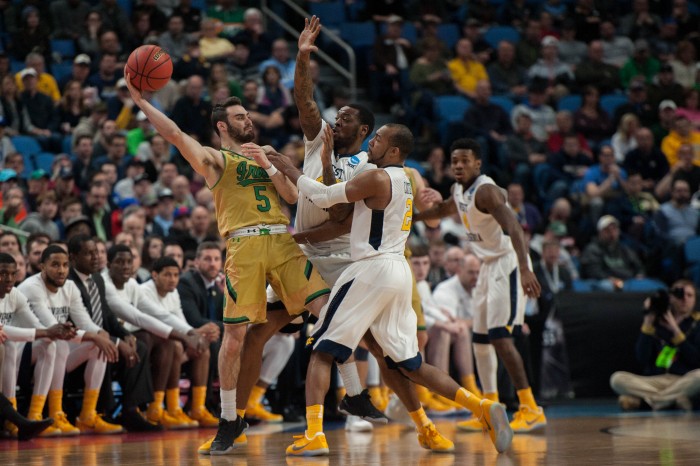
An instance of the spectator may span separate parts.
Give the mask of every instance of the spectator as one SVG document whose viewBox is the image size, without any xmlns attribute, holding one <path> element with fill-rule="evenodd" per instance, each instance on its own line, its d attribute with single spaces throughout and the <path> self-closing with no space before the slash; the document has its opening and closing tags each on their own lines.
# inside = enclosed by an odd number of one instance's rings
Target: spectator
<svg viewBox="0 0 700 466">
<path fill-rule="evenodd" d="M 650 86 L 649 93 L 649 100 L 653 107 L 658 107 L 661 101 L 666 100 L 672 100 L 678 105 L 684 102 L 684 86 L 674 81 L 673 68 L 670 64 L 666 63 L 662 65 L 656 78 L 656 82 Z"/>
<path fill-rule="evenodd" d="M 619 126 L 622 117 L 626 114 L 631 113 L 637 116 L 640 121 L 642 126 L 650 126 L 657 120 L 657 110 L 649 102 L 647 96 L 647 87 L 642 78 L 632 79 L 628 92 L 629 101 L 617 107 L 613 120 L 615 127 Z"/>
<path fill-rule="evenodd" d="M 523 110 L 527 110 L 530 114 L 532 118 L 532 132 L 537 139 L 544 142 L 548 139 L 548 134 L 555 129 L 555 113 L 553 109 L 545 103 L 546 99 L 546 91 L 544 86 L 539 83 L 532 83 L 528 89 L 528 97 L 527 102 L 516 106 L 511 113 L 511 124 L 514 128 L 517 118 Z"/>
<path fill-rule="evenodd" d="M 674 56 L 679 38 L 677 34 L 678 27 L 676 21 L 672 18 L 667 18 L 662 21 L 659 33 L 650 39 L 651 46 L 654 56 L 659 59 L 662 63 L 668 63 Z"/>
<path fill-rule="evenodd" d="M 154 219 L 154 229 L 153 233 L 167 238 L 170 229 L 173 224 L 175 208 L 174 198 L 172 190 L 168 188 L 162 188 L 157 195 L 158 198 L 157 213 Z M 179 262 L 182 263 L 182 257 L 180 257 Z"/>
<path fill-rule="evenodd" d="M 431 289 L 432 289 L 439 283 L 449 278 L 444 268 L 445 260 L 446 244 L 442 239 L 430 241 L 428 254 L 430 261 L 429 271 L 425 279 L 428 283 Z"/>
<path fill-rule="evenodd" d="M 488 80 L 488 76 L 484 67 L 474 56 L 471 42 L 467 39 L 462 38 L 458 41 L 455 47 L 455 58 L 449 61 L 447 65 L 450 71 L 453 82 L 458 91 L 464 94 L 468 97 L 473 98 L 476 96 L 476 88 L 479 81 Z"/>
<path fill-rule="evenodd" d="M 42 169 L 36 169 L 30 173 L 27 182 L 26 200 L 29 206 L 29 210 L 33 212 L 37 210 L 38 206 L 38 198 L 49 191 L 49 185 L 50 177 L 49 173 Z"/>
<path fill-rule="evenodd" d="M 268 58 L 271 54 L 273 38 L 264 28 L 263 16 L 261 11 L 256 8 L 249 8 L 244 12 L 243 25 L 243 29 L 236 34 L 231 40 L 237 47 L 243 42 L 249 49 L 249 56 L 247 62 L 248 66 L 256 66 Z"/>
<path fill-rule="evenodd" d="M 495 95 L 504 95 L 512 99 L 517 101 L 525 97 L 527 89 L 525 85 L 526 77 L 526 71 L 515 60 L 515 48 L 512 43 L 505 41 L 501 41 L 498 46 L 497 53 L 497 59 L 488 66 L 487 70 L 490 81 Z"/>
<path fill-rule="evenodd" d="M 57 132 L 59 128 L 59 122 L 58 115 L 53 102 L 50 97 L 38 91 L 37 72 L 32 68 L 25 68 L 21 73 L 21 78 L 23 82 L 25 89 L 20 96 L 23 108 L 28 114 L 29 125 L 25 129 L 27 133 L 37 138 L 43 149 L 47 151 L 59 152 L 61 148 L 60 138 Z"/>
<path fill-rule="evenodd" d="M 202 14 L 201 10 L 197 7 L 193 7 L 191 1 L 183 1 L 181 0 L 177 6 L 173 9 L 172 14 L 175 15 L 180 15 L 185 21 L 185 31 L 189 33 L 193 33 L 199 30 Z"/>
<path fill-rule="evenodd" d="M 665 292 L 668 298 L 659 300 L 659 295 L 644 301 L 645 313 L 640 333 L 635 348 L 636 359 L 643 368 L 643 376 L 621 371 L 613 373 L 610 379 L 610 385 L 619 396 L 618 400 L 623 410 L 638 409 L 644 400 L 654 410 L 664 409 L 675 405 L 690 412 L 694 406 L 690 399 L 698 393 L 700 360 L 700 328 L 693 314 L 696 303 L 696 288 L 689 280 L 678 280 L 672 284 L 671 293 Z"/>
<path fill-rule="evenodd" d="M 203 78 L 199 76 L 191 76 L 187 81 L 184 94 L 176 103 L 172 112 L 172 119 L 182 131 L 194 137 L 202 144 L 206 145 L 210 143 L 212 131 L 211 125 L 209 117 L 212 108 L 211 103 L 204 100 L 201 97 L 204 84 Z"/>
<path fill-rule="evenodd" d="M 560 292 L 566 290 L 571 290 L 573 286 L 573 278 L 568 269 L 561 264 L 560 259 L 560 255 L 562 251 L 558 240 L 554 239 L 544 240 L 541 246 L 541 258 L 533 264 L 534 271 L 542 287 L 542 291 L 538 300 L 538 307 L 541 320 L 545 319 L 549 316 L 554 304 L 554 298 Z"/>
<path fill-rule="evenodd" d="M 629 37 L 622 35 L 617 35 L 614 24 L 610 21 L 603 21 L 600 25 L 601 42 L 603 47 L 603 61 L 608 64 L 621 68 L 633 54 L 635 50 L 635 45 Z"/>
<path fill-rule="evenodd" d="M 598 164 L 593 165 L 587 169 L 583 177 L 584 192 L 587 197 L 590 216 L 594 223 L 599 218 L 602 212 L 604 205 L 608 200 L 616 198 L 622 195 L 626 183 L 627 175 L 626 171 L 620 167 L 616 161 L 614 151 L 610 146 L 605 145 L 601 147 L 598 156 Z"/>
<path fill-rule="evenodd" d="M 204 18 L 201 23 L 201 36 L 199 43 L 202 57 L 210 62 L 229 59 L 233 54 L 235 47 L 229 40 L 219 37 L 216 22 L 213 18 Z"/>
<path fill-rule="evenodd" d="M 530 251 L 533 261 L 537 261 L 545 255 L 544 249 L 547 242 L 555 242 L 560 247 L 557 258 L 557 262 L 559 266 L 566 270 L 567 274 L 573 279 L 579 279 L 579 272 L 571 255 L 564 245 L 571 242 L 566 224 L 560 220 L 549 221 L 542 234 L 535 234 L 530 241 Z"/>
<path fill-rule="evenodd" d="M 596 148 L 599 144 L 610 136 L 612 131 L 612 123 L 608 114 L 600 105 L 600 97 L 599 90 L 591 84 L 584 87 L 582 97 L 582 106 L 573 114 L 573 127 L 576 132 L 580 134 Z"/>
<path fill-rule="evenodd" d="M 177 207 L 186 207 L 191 210 L 196 204 L 193 196 L 190 190 L 190 182 L 184 175 L 178 175 L 171 184 L 171 189 L 173 193 L 174 202 Z"/>
<path fill-rule="evenodd" d="M 109 213 L 107 209 L 108 205 L 108 195 L 109 189 L 107 186 L 99 184 L 92 184 L 84 200 L 83 213 L 88 218 L 89 225 L 98 237 L 106 241 L 112 239 L 112 234 Z M 66 236 L 68 236 L 69 225 L 66 225 Z"/>
<path fill-rule="evenodd" d="M 167 188 L 171 191 L 172 183 L 178 175 L 177 165 L 172 162 L 166 162 L 162 164 L 161 169 L 158 176 L 158 180 L 154 183 L 153 188 L 156 193 L 159 193 Z"/>
<path fill-rule="evenodd" d="M 84 1 L 80 0 L 58 0 L 50 3 L 50 9 L 53 28 L 52 33 L 55 38 L 77 40 L 85 31 L 83 27 L 84 20 L 90 11 L 90 5 Z"/>
<path fill-rule="evenodd" d="M 606 214 L 598 220 L 597 225 L 598 236 L 589 243 L 584 250 L 580 260 L 581 264 L 581 278 L 592 280 L 592 285 L 597 289 L 609 291 L 620 290 L 624 287 L 624 280 L 643 277 L 642 265 L 636 253 L 619 241 L 619 222 L 616 218 Z"/>
<path fill-rule="evenodd" d="M 283 39 L 277 39 L 272 44 L 272 57 L 264 61 L 259 65 L 258 69 L 261 75 L 268 66 L 273 65 L 277 67 L 281 74 L 281 83 L 288 89 L 293 89 L 294 76 L 296 65 L 295 59 L 291 55 L 289 49 L 289 44 Z M 395 25 L 400 23 L 394 23 Z"/>
<path fill-rule="evenodd" d="M 442 21 L 439 16 L 432 14 L 426 14 L 421 16 L 420 21 L 420 39 L 417 41 L 416 46 L 417 53 L 423 55 L 427 41 L 431 47 L 436 47 L 438 51 L 440 59 L 444 61 L 450 58 L 451 52 L 445 42 L 440 38 L 439 31 L 439 26 L 441 25 Z"/>
<path fill-rule="evenodd" d="M 215 89 L 219 84 L 225 86 L 229 91 L 229 96 L 242 97 L 242 89 L 240 84 L 229 76 L 227 68 L 224 63 L 214 63 L 211 65 L 208 83 L 208 92 L 210 97 L 214 95 Z"/>
<path fill-rule="evenodd" d="M 681 249 L 687 239 L 697 234 L 699 223 L 700 225 L 700 212 L 690 205 L 691 193 L 689 184 L 685 180 L 677 179 L 672 183 L 670 200 L 662 204 L 654 217 L 654 219 L 667 252 L 672 253 L 672 252 L 681 253 Z"/>
<path fill-rule="evenodd" d="M 165 30 L 167 22 L 167 18 L 164 12 L 156 4 L 157 0 L 143 0 L 137 5 L 135 5 L 132 15 L 132 19 L 135 19 L 145 14 L 149 18 L 149 22 L 153 30 L 159 33 Z"/>
<path fill-rule="evenodd" d="M 619 68 L 604 61 L 604 46 L 602 41 L 597 40 L 589 43 L 587 58 L 577 65 L 575 69 L 575 79 L 576 83 L 579 87 L 584 89 L 584 98 L 585 96 L 585 90 L 590 87 L 594 87 L 599 95 L 601 93 L 606 94 L 611 93 L 620 88 L 620 75 Z"/>
<path fill-rule="evenodd" d="M 105 53 L 101 55 L 99 60 L 98 71 L 88 79 L 88 84 L 97 88 L 101 100 L 105 101 L 117 93 L 117 82 L 122 76 L 122 72 L 117 70 L 117 55 L 110 53 Z"/>
<path fill-rule="evenodd" d="M 291 92 L 282 84 L 280 71 L 277 67 L 270 65 L 263 70 L 262 79 L 262 85 L 258 91 L 258 96 L 257 100 L 258 104 L 266 106 L 270 108 L 274 111 L 286 107 L 292 103 Z"/>
<path fill-rule="evenodd" d="M 49 39 L 50 32 L 48 26 L 40 20 L 40 12 L 35 6 L 29 5 L 22 9 L 21 14 L 21 26 L 17 31 L 13 33 L 10 40 L 9 49 L 15 60 L 22 61 L 31 53 L 36 53 L 41 56 L 46 60 L 50 60 L 51 54 Z"/>
<path fill-rule="evenodd" d="M 673 69 L 673 74 L 677 83 L 681 84 L 686 90 L 694 87 L 696 82 L 696 49 L 692 42 L 685 40 L 678 42 L 675 57 L 669 61 Z M 684 2 L 686 0 L 679 0 Z"/>
<path fill-rule="evenodd" d="M 31 234 L 41 232 L 48 234 L 52 240 L 59 240 L 59 228 L 53 220 L 57 213 L 58 209 L 56 197 L 54 191 L 47 191 L 37 198 L 37 211 L 31 213 L 24 219 L 20 225 L 21 229 Z"/>
<path fill-rule="evenodd" d="M 660 64 L 657 59 L 650 55 L 649 44 L 645 39 L 637 39 L 634 44 L 634 53 L 625 63 L 621 69 L 620 74 L 621 83 L 624 88 L 629 87 L 633 78 L 637 76 L 643 76 L 648 84 L 652 83 L 660 68 Z"/>
<path fill-rule="evenodd" d="M 522 227 L 527 229 L 531 232 L 538 231 L 540 225 L 542 221 L 542 215 L 534 205 L 525 201 L 523 186 L 517 183 L 510 183 L 507 188 L 507 200 L 509 205 Z"/>
<path fill-rule="evenodd" d="M 483 25 L 478 19 L 471 17 L 462 25 L 462 36 L 470 41 L 477 60 L 485 66 L 487 63 L 491 62 L 491 57 L 493 50 L 489 43 L 484 39 L 482 29 Z"/>
<path fill-rule="evenodd" d="M 527 23 L 524 34 L 520 39 L 516 46 L 516 61 L 522 66 L 529 69 L 538 59 L 540 52 L 542 36 L 541 33 L 542 30 L 540 22 L 534 19 L 530 19 Z"/>
<path fill-rule="evenodd" d="M 81 85 L 78 81 L 69 81 L 66 85 L 63 91 L 63 95 L 57 106 L 58 110 L 58 118 L 61 132 L 65 135 L 70 135 L 77 126 L 82 118 L 88 116 L 88 110 L 85 106 L 82 96 Z"/>
<path fill-rule="evenodd" d="M 13 144 L 11 140 L 6 133 L 6 122 L 4 118 L 0 115 L 0 169 L 4 168 L 5 157 L 11 154 L 16 153 L 16 149 Z"/>
<path fill-rule="evenodd" d="M 94 160 L 92 166 L 93 169 L 99 171 L 105 163 L 111 162 L 116 168 L 117 172 L 116 174 L 117 178 L 121 178 L 125 175 L 126 167 L 131 159 L 133 157 L 127 153 L 126 136 L 121 133 L 114 133 L 108 140 L 107 154 Z"/>
<path fill-rule="evenodd" d="M 558 56 L 558 40 L 552 36 L 545 36 L 541 42 L 541 57 L 528 70 L 528 78 L 530 82 L 541 82 L 545 84 L 547 88 L 547 95 L 554 98 L 556 100 L 562 96 L 568 94 L 568 90 L 572 85 L 574 77 L 571 66 L 561 61 Z"/>
<path fill-rule="evenodd" d="M 657 119 L 651 126 L 651 130 L 654 136 L 655 146 L 660 147 L 662 140 L 668 135 L 674 124 L 677 109 L 677 105 L 672 100 L 665 100 L 660 103 L 658 108 Z"/>
<path fill-rule="evenodd" d="M 633 11 L 622 17 L 620 24 L 620 29 L 622 34 L 633 39 L 648 39 L 657 34 L 661 25 L 661 21 L 659 17 L 649 11 L 649 4 L 648 0 L 633 0 Z"/>
<path fill-rule="evenodd" d="M 173 72 L 172 79 L 179 80 L 186 79 L 194 75 L 198 75 L 204 79 L 208 78 L 211 63 L 202 55 L 198 39 L 190 39 L 186 52 L 181 59 L 175 62 Z"/>
<path fill-rule="evenodd" d="M 191 210 L 191 224 L 190 235 L 200 244 L 208 239 L 212 239 L 209 233 L 212 225 L 214 222 L 212 218 L 212 213 L 205 206 L 197 205 Z"/>
<path fill-rule="evenodd" d="M 25 131 L 23 130 L 29 125 L 28 116 L 23 110 L 23 105 L 19 96 L 19 92 L 17 88 L 15 78 L 10 75 L 5 75 L 0 82 L 0 112 L 5 122 L 5 134 L 8 136 L 14 136 Z"/>
<path fill-rule="evenodd" d="M 226 37 L 233 37 L 238 30 L 243 22 L 245 10 L 239 6 L 237 4 L 236 0 L 218 0 L 215 6 L 210 7 L 206 12 L 206 17 L 218 20 L 223 26 L 222 35 Z"/>
<path fill-rule="evenodd" d="M 532 115 L 528 109 L 523 109 L 517 117 L 514 133 L 509 135 L 506 140 L 505 148 L 513 175 L 513 181 L 522 185 L 527 193 L 533 193 L 532 172 L 535 166 L 546 162 L 547 158 L 546 154 L 547 150 L 545 143 L 537 139 L 532 132 Z"/>
<path fill-rule="evenodd" d="M 62 205 L 64 200 L 68 198 L 81 197 L 81 192 L 75 183 L 75 178 L 73 173 L 70 169 L 63 167 L 53 176 L 54 186 L 54 190 L 56 194 L 58 202 Z"/>
<path fill-rule="evenodd" d="M 48 73 L 45 72 L 45 62 L 44 57 L 40 54 L 32 52 L 28 54 L 25 60 L 26 69 L 34 69 L 36 72 L 38 81 L 37 84 L 37 90 L 42 93 L 50 97 L 54 102 L 58 102 L 61 96 L 58 86 L 54 77 Z M 19 91 L 21 92 L 25 89 L 21 74 L 19 71 L 15 76 L 15 80 Z"/>
<path fill-rule="evenodd" d="M 700 132 L 693 129 L 690 121 L 686 116 L 681 114 L 676 116 L 673 128 L 668 135 L 662 140 L 661 149 L 668 161 L 671 168 L 677 163 L 679 158 L 678 153 L 681 146 L 686 145 L 690 145 L 693 149 L 693 164 L 700 165 Z"/>
<path fill-rule="evenodd" d="M 259 64 L 254 64 L 250 62 L 250 49 L 247 43 L 243 42 L 236 43 L 236 48 L 232 57 L 227 61 L 228 68 L 234 78 L 241 82 L 242 82 L 248 79 L 258 79 L 259 75 L 258 68 Z"/>
<path fill-rule="evenodd" d="M 118 129 L 115 121 L 104 118 L 101 123 L 100 128 L 94 136 L 93 140 L 94 146 L 94 157 L 97 158 L 106 155 L 109 145 L 109 141 L 113 135 L 117 133 Z"/>
<path fill-rule="evenodd" d="M 582 178 L 588 168 L 593 162 L 592 158 L 581 151 L 577 135 L 569 135 L 564 138 L 564 142 L 561 151 L 548 156 L 547 162 L 536 167 L 534 174 L 535 178 L 539 182 L 535 184 L 541 199 L 545 199 L 545 211 L 558 197 L 565 197 L 571 193 L 577 193 L 583 191 Z"/>
<path fill-rule="evenodd" d="M 686 116 L 691 121 L 693 128 L 700 131 L 700 93 L 696 88 L 692 88 L 685 91 L 683 101 L 682 99 L 681 108 L 676 109 L 676 114 Z M 667 100 L 666 103 L 674 101 Z"/>
<path fill-rule="evenodd" d="M 555 121 L 556 123 L 556 130 L 550 133 L 547 142 L 547 148 L 550 153 L 558 152 L 562 147 L 564 138 L 568 135 L 575 134 L 578 139 L 581 151 L 588 155 L 592 156 L 591 150 L 585 137 L 580 133 L 574 131 L 574 121 L 572 113 L 567 110 L 561 110 L 556 113 Z"/>
<path fill-rule="evenodd" d="M 173 62 L 180 60 L 184 56 L 187 51 L 187 43 L 191 40 L 191 36 L 185 31 L 185 23 L 184 19 L 181 15 L 173 14 L 168 20 L 167 30 L 158 37 L 158 43 L 163 49 L 167 50 Z"/>
<path fill-rule="evenodd" d="M 429 186 L 441 193 L 444 199 L 445 198 L 449 197 L 454 180 L 447 168 L 447 163 L 445 159 L 445 153 L 443 148 L 439 146 L 435 146 L 428 151 L 427 162 L 430 167 L 426 170 L 425 177 Z"/>
<path fill-rule="evenodd" d="M 598 31 L 596 31 L 596 27 L 601 24 L 602 18 L 601 12 L 596 8 L 600 5 L 594 2 L 588 1 L 577 1 L 572 10 L 572 14 L 580 40 L 589 43 L 590 41 L 598 39 Z"/>
<path fill-rule="evenodd" d="M 638 128 L 635 136 L 637 143 L 637 147 L 626 154 L 624 159 L 623 166 L 628 173 L 638 173 L 642 178 L 642 183 L 643 189 L 651 191 L 656 185 L 669 171 L 669 167 L 667 159 L 654 143 L 654 137 L 652 132 L 647 128 Z"/>
<path fill-rule="evenodd" d="M 128 17 L 118 2 L 114 0 L 103 0 L 93 9 L 100 14 L 105 29 L 109 29 L 115 31 L 119 39 L 127 40 L 131 32 L 131 26 Z"/>
<path fill-rule="evenodd" d="M 332 104 L 322 112 L 322 116 L 325 121 L 332 124 L 334 123 L 338 112 L 342 107 L 351 103 L 351 97 L 350 90 L 345 87 L 336 87 L 332 93 Z"/>
<path fill-rule="evenodd" d="M 120 72 L 127 59 L 126 51 L 130 49 L 124 48 L 116 32 L 112 30 L 105 30 L 99 34 L 99 52 L 95 59 L 99 62 L 102 56 L 106 54 L 111 54 L 117 57 L 118 67 Z"/>
<path fill-rule="evenodd" d="M 104 25 L 100 11 L 94 10 L 88 13 L 85 18 L 83 24 L 84 31 L 77 39 L 77 46 L 80 52 L 87 55 L 89 57 L 94 57 L 98 55 L 100 50 L 99 38 L 101 33 L 104 32 Z"/>
<path fill-rule="evenodd" d="M 16 219 L 20 216 L 21 210 L 25 209 L 23 205 L 24 194 L 21 188 L 17 187 L 12 187 L 7 190 L 3 189 L 2 200 L 4 205 L 0 209 L 0 225 L 4 225 L 13 228 L 19 228 L 20 222 Z M 7 184 L 8 179 L 6 179 L 8 175 L 4 173 L 0 173 L 0 183 Z M 9 169 L 4 169 L 4 171 Z"/>
<path fill-rule="evenodd" d="M 620 163 L 624 161 L 626 154 L 637 147 L 636 133 L 639 128 L 639 120 L 634 114 L 628 113 L 623 116 L 617 129 L 611 140 L 611 144 L 614 151 L 615 160 Z"/>
<path fill-rule="evenodd" d="M 127 132 L 126 141 L 127 139 L 127 153 L 132 155 L 136 153 L 140 144 L 149 139 L 155 134 L 155 130 L 143 111 L 139 111 L 136 115 L 137 126 Z"/>
<path fill-rule="evenodd" d="M 157 179 L 159 174 L 162 169 L 164 164 L 171 160 L 171 145 L 166 141 L 162 135 L 156 133 L 151 136 L 150 139 L 141 143 L 137 152 L 136 157 L 144 161 L 146 170 L 149 180 L 153 181 Z"/>
<path fill-rule="evenodd" d="M 577 31 L 573 20 L 565 20 L 562 25 L 562 34 L 557 45 L 559 58 L 564 63 L 574 68 L 584 59 L 587 53 L 587 49 L 586 44 L 576 39 Z"/>
<path fill-rule="evenodd" d="M 409 70 L 414 54 L 414 49 L 411 43 L 402 36 L 403 18 L 393 15 L 387 19 L 386 33 L 375 40 L 373 51 L 373 68 L 376 72 L 372 84 L 374 98 L 388 108 L 392 108 L 393 113 L 399 115 L 408 107 L 408 80 Z M 273 58 L 275 54 L 274 49 L 279 40 L 273 44 Z M 261 63 L 261 70 L 264 64 L 268 61 Z"/>
</svg>

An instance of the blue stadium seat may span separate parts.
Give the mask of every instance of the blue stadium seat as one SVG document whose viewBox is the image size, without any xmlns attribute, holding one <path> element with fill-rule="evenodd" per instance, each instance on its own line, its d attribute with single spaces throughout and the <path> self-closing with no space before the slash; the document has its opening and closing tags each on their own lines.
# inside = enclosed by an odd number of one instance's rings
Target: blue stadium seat
<svg viewBox="0 0 700 466">
<path fill-rule="evenodd" d="M 487 42 L 495 49 L 500 41 L 505 40 L 516 44 L 520 38 L 520 34 L 515 28 L 508 26 L 492 26 L 484 34 L 483 38 Z"/>
<path fill-rule="evenodd" d="M 445 144 L 450 123 L 456 123 L 462 121 L 465 113 L 471 104 L 465 97 L 457 95 L 457 96 L 447 95 L 449 96 L 439 96 L 434 99 L 434 111 L 441 140 Z"/>
<path fill-rule="evenodd" d="M 340 37 L 354 47 L 370 47 L 374 44 L 375 36 L 375 28 L 373 22 L 347 22 L 340 25 Z"/>
<path fill-rule="evenodd" d="M 572 283 L 573 291 L 578 292 L 591 292 L 593 291 L 593 287 L 591 282 L 587 280 L 583 280 L 577 279 L 572 281 Z"/>
<path fill-rule="evenodd" d="M 336 28 L 346 21 L 344 1 L 335 1 L 320 3 L 315 2 L 309 3 L 309 13 L 316 16 L 320 19 L 322 25 Z"/>
<path fill-rule="evenodd" d="M 34 163 L 34 169 L 42 169 L 48 173 L 51 173 L 53 161 L 55 160 L 56 156 L 54 153 L 48 152 L 40 152 L 33 157 Z"/>
<path fill-rule="evenodd" d="M 72 136 L 70 135 L 66 135 L 68 136 L 64 136 L 62 143 L 62 152 L 66 154 L 71 155 L 73 154 L 72 140 Z"/>
<path fill-rule="evenodd" d="M 117 3 L 123 11 L 127 17 L 127 18 L 131 18 L 133 0 L 117 0 Z M 191 6 L 198 8 L 203 8 L 198 4 L 203 3 L 205 4 L 202 13 L 204 13 L 206 8 L 206 3 L 193 0 Z"/>
<path fill-rule="evenodd" d="M 65 61 L 61 63 L 51 64 L 51 73 L 57 82 L 59 82 L 65 77 L 71 74 L 73 64 L 69 61 Z M 60 89 L 61 94 L 64 90 Z"/>
<path fill-rule="evenodd" d="M 638 279 L 629 279 L 624 281 L 623 291 L 630 292 L 650 292 L 666 288 L 665 284 L 659 280 L 647 278 L 642 278 Z"/>
<path fill-rule="evenodd" d="M 41 152 L 41 148 L 38 142 L 35 138 L 28 136 L 19 135 L 11 137 L 11 140 L 13 144 L 18 152 L 24 155 L 33 155 L 37 154 Z"/>
<path fill-rule="evenodd" d="M 580 108 L 582 103 L 582 99 L 581 95 L 574 94 L 572 95 L 568 95 L 564 96 L 558 101 L 557 108 L 559 110 L 567 110 L 573 113 Z"/>
<path fill-rule="evenodd" d="M 623 104 L 628 102 L 628 98 L 626 96 L 619 94 L 609 94 L 601 96 L 600 101 L 600 107 L 604 110 L 612 117 L 619 106 Z"/>
<path fill-rule="evenodd" d="M 50 45 L 52 52 L 56 52 L 64 58 L 73 58 L 76 54 L 76 49 L 74 41 L 69 39 L 50 39 Z"/>
<path fill-rule="evenodd" d="M 10 61 L 10 69 L 12 73 L 17 73 L 19 72 L 26 67 L 25 62 L 12 59 Z"/>
<path fill-rule="evenodd" d="M 697 286 L 700 286 L 700 236 L 694 236 L 687 239 L 684 248 L 684 254 L 686 263 L 688 267 L 688 272 L 689 276 Z"/>
<path fill-rule="evenodd" d="M 515 103 L 509 98 L 504 96 L 493 96 L 490 98 L 490 102 L 499 106 L 510 116 L 514 107 L 515 107 Z"/>
<path fill-rule="evenodd" d="M 439 38 L 444 41 L 447 46 L 452 49 L 461 36 L 459 29 L 457 25 L 453 23 L 439 24 L 437 33 Z"/>
</svg>

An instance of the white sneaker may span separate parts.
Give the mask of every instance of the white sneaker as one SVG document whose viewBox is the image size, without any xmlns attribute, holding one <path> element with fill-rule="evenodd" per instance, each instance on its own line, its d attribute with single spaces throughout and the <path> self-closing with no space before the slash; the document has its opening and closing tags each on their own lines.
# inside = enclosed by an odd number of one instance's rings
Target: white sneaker
<svg viewBox="0 0 700 466">
<path fill-rule="evenodd" d="M 391 393 L 389 400 L 386 410 L 385 408 L 385 414 L 391 421 L 412 426 L 413 426 L 413 422 L 407 410 L 396 394 Z"/>
<path fill-rule="evenodd" d="M 370 432 L 374 429 L 371 423 L 362 419 L 357 416 L 349 415 L 346 419 L 345 430 L 351 432 Z"/>
</svg>

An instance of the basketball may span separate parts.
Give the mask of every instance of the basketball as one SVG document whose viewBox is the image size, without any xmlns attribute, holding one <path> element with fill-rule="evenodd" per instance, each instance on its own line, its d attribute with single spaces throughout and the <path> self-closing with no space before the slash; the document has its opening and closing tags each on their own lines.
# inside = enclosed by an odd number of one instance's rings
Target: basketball
<svg viewBox="0 0 700 466">
<path fill-rule="evenodd" d="M 162 88 L 167 84 L 171 77 L 173 69 L 173 64 L 170 55 L 160 47 L 156 45 L 143 45 L 134 50 L 127 59 L 126 70 L 129 74 L 133 85 L 141 91 L 147 91 L 151 92 L 156 91 Z"/>
</svg>

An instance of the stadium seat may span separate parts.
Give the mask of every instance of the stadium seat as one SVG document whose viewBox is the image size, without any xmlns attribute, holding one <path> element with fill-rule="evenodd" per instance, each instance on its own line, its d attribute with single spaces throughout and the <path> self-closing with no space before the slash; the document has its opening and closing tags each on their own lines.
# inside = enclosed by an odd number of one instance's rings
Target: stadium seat
<svg viewBox="0 0 700 466">
<path fill-rule="evenodd" d="M 316 16 L 320 19 L 322 25 L 330 27 L 337 28 L 344 22 L 346 22 L 344 1 L 335 1 L 320 3 L 313 2 L 309 4 L 309 13 Z"/>
<path fill-rule="evenodd" d="M 117 0 L 117 3 L 124 13 L 130 19 L 132 11 L 132 6 L 133 0 Z M 202 9 L 203 14 L 206 10 L 206 2 L 204 2 L 193 0 L 191 6 L 193 7 Z"/>
<path fill-rule="evenodd" d="M 73 58 L 76 54 L 76 49 L 74 41 L 69 39 L 50 39 L 50 45 L 52 52 L 58 53 L 61 57 L 66 58 Z"/>
<path fill-rule="evenodd" d="M 17 135 L 10 138 L 13 144 L 18 152 L 24 155 L 33 155 L 37 154 L 41 152 L 41 148 L 38 142 L 35 138 L 28 136 Z"/>
<path fill-rule="evenodd" d="M 492 26 L 484 34 L 483 38 L 487 42 L 494 48 L 497 48 L 499 42 L 506 40 L 515 44 L 520 40 L 520 35 L 518 31 L 512 27 L 508 26 Z"/>
<path fill-rule="evenodd" d="M 340 25 L 340 32 L 341 38 L 347 42 L 353 47 L 370 47 L 374 44 L 375 36 L 375 28 L 373 22 L 347 22 Z"/>
<path fill-rule="evenodd" d="M 616 109 L 621 105 L 628 102 L 628 98 L 626 96 L 618 94 L 609 94 L 601 96 L 600 100 L 600 104 L 601 108 L 607 112 L 611 117 L 614 116 Z"/>
<path fill-rule="evenodd" d="M 659 280 L 647 278 L 642 278 L 638 279 L 629 279 L 624 281 L 623 291 L 628 292 L 650 292 L 666 288 L 665 284 Z"/>
<path fill-rule="evenodd" d="M 461 36 L 459 29 L 457 25 L 453 23 L 448 23 L 439 25 L 437 33 L 439 38 L 451 49 L 452 49 Z"/>
<path fill-rule="evenodd" d="M 52 170 L 52 164 L 56 157 L 55 153 L 47 152 L 40 152 L 33 157 L 34 165 L 34 169 L 42 169 L 50 174 Z"/>
<path fill-rule="evenodd" d="M 465 112 L 469 108 L 471 104 L 465 97 L 447 95 L 449 96 L 439 96 L 434 99 L 434 111 L 439 133 L 443 144 L 445 144 L 450 123 L 457 123 L 463 120 Z"/>
<path fill-rule="evenodd" d="M 577 279 L 572 281 L 572 283 L 573 291 L 578 292 L 592 292 L 593 288 L 592 283 L 588 280 L 583 280 Z"/>
<path fill-rule="evenodd" d="M 510 116 L 515 105 L 513 101 L 509 98 L 504 96 L 493 96 L 490 98 L 490 102 L 499 106 Z"/>
<path fill-rule="evenodd" d="M 684 254 L 686 263 L 688 267 L 688 272 L 689 276 L 697 286 L 700 286 L 700 236 L 694 236 L 687 239 L 684 248 Z"/>
<path fill-rule="evenodd" d="M 559 110 L 567 110 L 573 113 L 580 108 L 582 103 L 582 99 L 581 95 L 575 94 L 569 95 L 564 96 L 558 101 L 557 108 Z"/>
<path fill-rule="evenodd" d="M 415 44 L 417 40 L 418 35 L 417 30 L 414 24 L 409 22 L 404 22 L 402 26 L 402 37 L 406 39 L 413 44 Z M 382 34 L 384 34 L 386 30 L 386 24 L 382 24 L 381 29 Z"/>
<path fill-rule="evenodd" d="M 59 82 L 65 77 L 71 74 L 73 64 L 69 61 L 63 61 L 65 62 L 52 64 L 51 69 L 51 73 L 57 82 Z M 59 90 L 63 93 L 63 88 Z"/>
</svg>

